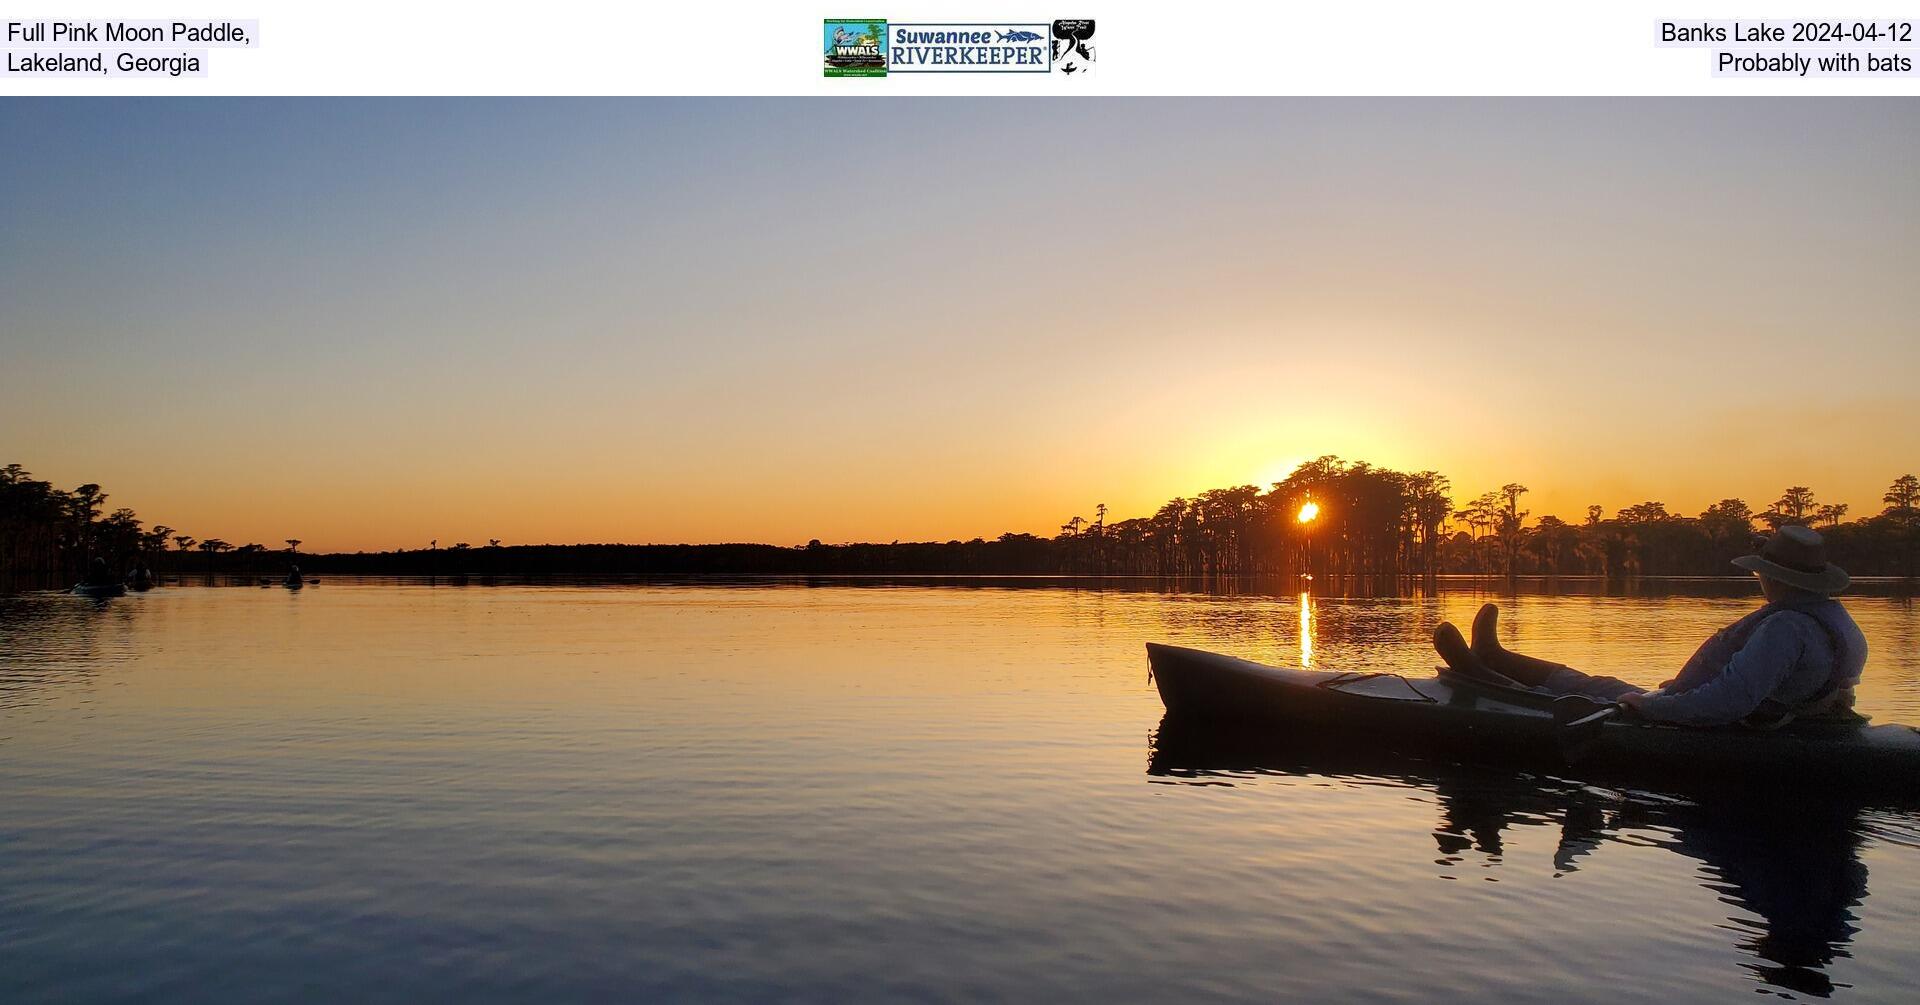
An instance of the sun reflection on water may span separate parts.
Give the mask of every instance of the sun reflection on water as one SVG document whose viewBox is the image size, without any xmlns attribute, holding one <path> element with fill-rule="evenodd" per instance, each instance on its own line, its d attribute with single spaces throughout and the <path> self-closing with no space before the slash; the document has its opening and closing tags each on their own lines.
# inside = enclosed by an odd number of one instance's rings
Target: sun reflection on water
<svg viewBox="0 0 1920 1005">
<path fill-rule="evenodd" d="M 1302 668 L 1311 669 L 1313 665 L 1313 638 L 1314 620 L 1313 599 L 1310 591 L 1304 589 L 1299 596 L 1300 644 L 1301 653 L 1300 664 Z"/>
</svg>

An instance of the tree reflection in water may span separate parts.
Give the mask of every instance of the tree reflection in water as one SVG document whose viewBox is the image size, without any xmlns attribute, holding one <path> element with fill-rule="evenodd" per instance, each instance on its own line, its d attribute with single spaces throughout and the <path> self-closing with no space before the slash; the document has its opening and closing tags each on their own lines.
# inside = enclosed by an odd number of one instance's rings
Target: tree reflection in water
<svg viewBox="0 0 1920 1005">
<path fill-rule="evenodd" d="M 1561 827 L 1552 862 L 1556 875 L 1573 871 L 1611 842 L 1661 847 L 1699 862 L 1704 886 L 1721 900 L 1755 917 L 1728 917 L 1739 950 L 1753 958 L 1746 968 L 1762 983 L 1800 994 L 1826 998 L 1836 988 L 1825 968 L 1850 954 L 1847 948 L 1858 931 L 1856 910 L 1867 895 L 1867 870 L 1861 856 L 1864 812 L 1878 807 L 1842 794 L 1751 790 L 1685 793 L 1682 799 L 1656 794 L 1626 795 L 1574 782 L 1483 767 L 1416 760 L 1385 752 L 1362 752 L 1264 737 L 1167 718 L 1151 738 L 1148 773 L 1158 778 L 1218 784 L 1221 779 L 1255 773 L 1387 780 L 1432 791 L 1440 811 L 1432 836 L 1446 866 L 1472 850 L 1496 859 L 1504 854 L 1503 834 L 1512 824 L 1551 821 Z"/>
</svg>

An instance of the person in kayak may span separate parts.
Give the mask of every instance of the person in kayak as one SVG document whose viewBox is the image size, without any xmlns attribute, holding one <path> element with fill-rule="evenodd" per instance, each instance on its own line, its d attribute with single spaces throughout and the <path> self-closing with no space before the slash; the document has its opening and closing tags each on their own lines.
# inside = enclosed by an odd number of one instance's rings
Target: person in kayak
<svg viewBox="0 0 1920 1005">
<path fill-rule="evenodd" d="M 1504 649 L 1496 639 L 1498 609 L 1493 603 L 1483 606 L 1473 621 L 1471 645 L 1450 622 L 1436 630 L 1434 645 L 1453 671 L 1485 680 L 1511 682 L 1536 691 L 1619 703 L 1651 721 L 1697 726 L 1720 726 L 1743 721 L 1776 726 L 1792 718 L 1852 716 L 1853 694 L 1867 657 L 1866 638 L 1835 596 L 1850 584 L 1848 573 L 1826 560 L 1824 541 L 1818 533 L 1804 526 L 1785 526 L 1768 538 L 1756 554 L 1734 559 L 1732 564 L 1755 574 L 1767 603 L 1713 635 L 1694 653 L 1675 678 L 1652 690 Z"/>
<path fill-rule="evenodd" d="M 88 570 L 83 581 L 83 585 L 90 586 L 104 586 L 114 584 L 118 582 L 113 575 L 105 558 L 101 557 L 94 557 L 89 564 Z"/>
</svg>

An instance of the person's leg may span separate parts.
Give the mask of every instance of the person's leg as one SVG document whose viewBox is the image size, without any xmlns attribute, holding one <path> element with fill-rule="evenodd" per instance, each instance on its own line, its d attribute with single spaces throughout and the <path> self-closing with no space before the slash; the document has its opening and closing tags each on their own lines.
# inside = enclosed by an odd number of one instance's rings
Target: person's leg
<svg viewBox="0 0 1920 1005">
<path fill-rule="evenodd" d="M 1488 667 L 1473 651 L 1458 629 L 1449 622 L 1443 622 L 1437 627 L 1432 644 L 1451 670 L 1464 676 L 1503 685 L 1524 686 Z"/>
<path fill-rule="evenodd" d="M 1530 686 L 1545 686 L 1550 678 L 1561 672 L 1579 674 L 1564 665 L 1509 651 L 1502 647 L 1497 640 L 1498 607 L 1490 603 L 1482 606 L 1473 621 L 1471 649 L 1481 662 L 1493 670 Z"/>
<path fill-rule="evenodd" d="M 1466 676 L 1498 683 L 1510 683 L 1557 695 L 1577 695 L 1603 701 L 1615 701 L 1626 694 L 1643 692 L 1641 688 L 1615 678 L 1589 675 L 1565 666 L 1500 650 L 1492 654 L 1502 661 L 1494 666 L 1481 657 L 1479 647 L 1469 645 L 1455 626 L 1443 622 L 1436 631 L 1433 645 L 1451 669 Z M 1490 631 L 1492 619 L 1486 615 L 1493 605 L 1487 605 L 1476 619 L 1476 628 L 1485 620 Z"/>
<path fill-rule="evenodd" d="M 1628 694 L 1645 693 L 1645 689 L 1613 677 L 1586 674 L 1560 665 L 1537 685 L 1538 690 L 1560 695 L 1577 695 L 1604 702 L 1614 702 Z"/>
</svg>

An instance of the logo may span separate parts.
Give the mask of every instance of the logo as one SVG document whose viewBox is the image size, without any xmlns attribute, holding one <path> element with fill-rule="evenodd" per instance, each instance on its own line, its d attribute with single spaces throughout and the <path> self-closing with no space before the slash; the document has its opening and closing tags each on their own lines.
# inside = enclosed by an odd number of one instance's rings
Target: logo
<svg viewBox="0 0 1920 1005">
<path fill-rule="evenodd" d="M 888 71 L 887 24 L 886 19 L 829 19 L 824 22 L 824 75 L 828 77 L 884 77 Z"/>
<path fill-rule="evenodd" d="M 892 23 L 885 19 L 825 19 L 823 37 L 824 76 L 829 77 L 877 77 L 908 73 L 1049 73 L 1057 70 L 1068 76 L 1090 73 L 1096 54 L 1092 43 L 1096 23 L 1091 19 L 1060 19 L 1049 22 L 972 22 Z"/>
<path fill-rule="evenodd" d="M 1091 43 L 1096 23 L 1091 19 L 1053 20 L 1052 31 L 1051 58 L 1060 71 L 1069 75 L 1090 71 L 1095 58 L 1094 49 Z"/>
<path fill-rule="evenodd" d="M 1053 61 L 1046 44 L 1048 25 L 1044 23 L 935 23 L 889 24 L 888 69 L 894 73 L 1049 73 Z"/>
</svg>

